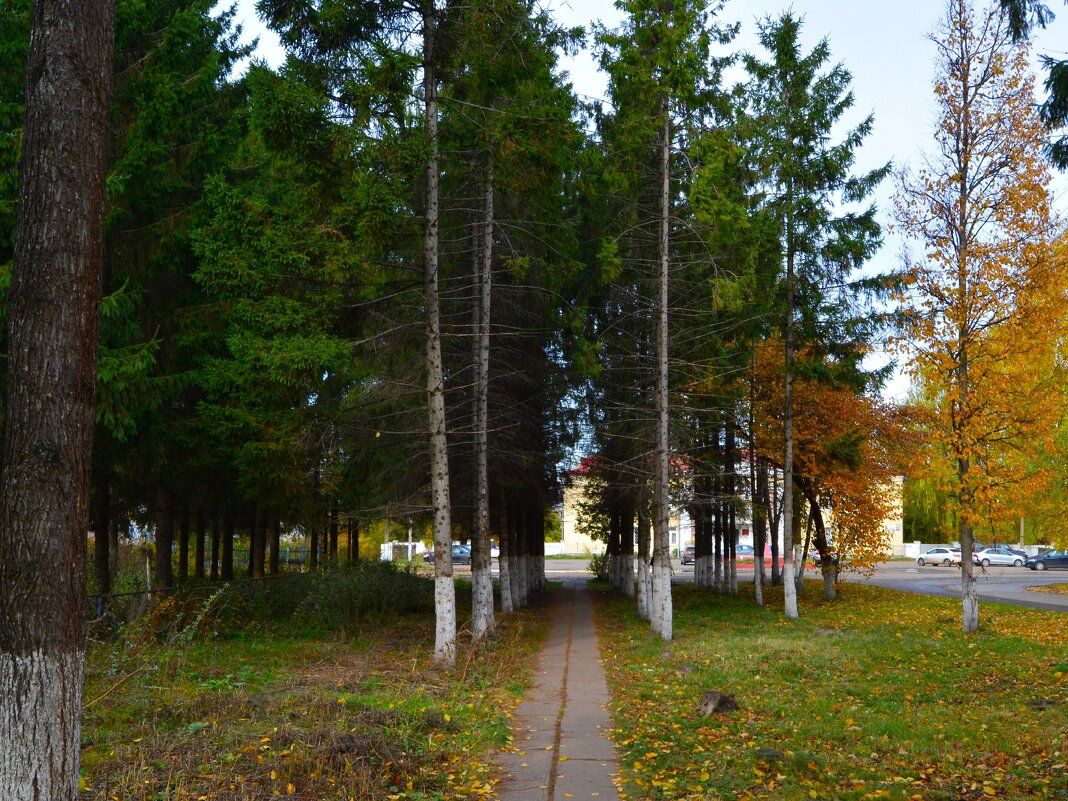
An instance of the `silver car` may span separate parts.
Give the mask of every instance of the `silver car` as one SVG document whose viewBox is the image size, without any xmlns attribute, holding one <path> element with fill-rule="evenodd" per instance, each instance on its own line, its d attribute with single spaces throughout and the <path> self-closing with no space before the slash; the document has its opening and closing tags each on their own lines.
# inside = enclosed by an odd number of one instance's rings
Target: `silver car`
<svg viewBox="0 0 1068 801">
<path fill-rule="evenodd" d="M 960 563 L 962 560 L 961 550 L 944 547 L 937 547 L 929 550 L 918 557 L 916 561 L 917 565 L 922 566 L 929 564 L 934 565 L 942 565 L 947 566 Z"/>
<path fill-rule="evenodd" d="M 1004 546 L 996 546 L 982 549 L 973 553 L 973 559 L 974 563 L 985 567 L 992 565 L 1010 565 L 1019 567 L 1024 565 L 1025 558 Z"/>
</svg>

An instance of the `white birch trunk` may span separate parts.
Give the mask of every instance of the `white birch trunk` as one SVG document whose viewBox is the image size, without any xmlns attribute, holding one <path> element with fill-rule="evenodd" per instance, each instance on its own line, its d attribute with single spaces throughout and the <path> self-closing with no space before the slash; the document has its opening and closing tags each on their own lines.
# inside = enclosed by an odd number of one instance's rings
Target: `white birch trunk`
<svg viewBox="0 0 1068 801">
<path fill-rule="evenodd" d="M 494 629 L 494 605 L 491 573 L 488 468 L 488 396 L 494 209 L 494 185 L 492 162 L 486 167 L 481 234 L 482 241 L 479 253 L 477 321 L 476 400 L 475 420 L 476 464 L 477 530 L 473 533 L 477 541 L 474 553 L 476 558 L 472 568 L 472 632 L 475 637 L 481 639 Z"/>
<path fill-rule="evenodd" d="M 669 550 L 669 480 L 668 323 L 669 223 L 670 197 L 670 119 L 666 95 L 660 100 L 663 119 L 660 145 L 660 212 L 658 246 L 658 290 L 656 336 L 657 377 L 656 382 L 656 426 L 654 496 L 655 506 L 651 621 L 652 627 L 666 642 L 673 638 L 672 604 L 670 579 L 671 569 Z"/>
<path fill-rule="evenodd" d="M 971 633 L 977 631 L 979 626 L 979 603 L 973 565 L 972 555 L 974 548 L 974 536 L 971 526 L 964 521 L 960 525 L 961 554 L 962 600 L 962 628 L 964 633 Z"/>
<path fill-rule="evenodd" d="M 695 584 L 699 587 L 706 589 L 711 588 L 712 563 L 712 555 L 705 554 L 695 558 Z"/>
<path fill-rule="evenodd" d="M 512 575 L 512 544 L 509 537 L 507 512 L 503 512 L 502 517 L 502 525 L 498 533 L 499 539 L 499 550 L 498 565 L 501 606 L 502 613 L 511 614 L 514 610 L 511 575 Z M 502 499 L 501 503 L 507 508 L 507 503 Z"/>
<path fill-rule="evenodd" d="M 748 424 L 750 500 L 752 529 L 754 536 L 754 596 L 756 604 L 760 606 L 764 606 L 763 591 L 763 545 L 757 535 L 757 515 L 762 513 L 758 511 L 758 484 L 756 464 L 755 429 L 753 412 L 755 404 L 755 370 L 756 354 L 755 347 L 752 356 L 749 389 Z"/>
<path fill-rule="evenodd" d="M 439 311 L 438 204 L 438 151 L 436 78 L 434 73 L 435 15 L 434 0 L 425 0 L 423 15 L 424 53 L 424 97 L 428 148 L 430 152 L 426 166 L 426 202 L 424 248 L 424 301 L 426 308 L 426 382 L 430 444 L 431 498 L 433 512 L 433 534 L 435 553 L 435 639 L 434 660 L 439 664 L 451 667 L 455 664 L 456 611 L 451 550 L 452 542 L 444 387 Z"/>
<path fill-rule="evenodd" d="M 639 499 L 638 522 L 638 556 L 636 561 L 637 573 L 637 613 L 639 618 L 645 620 L 651 620 L 651 577 L 649 560 L 650 546 L 650 523 L 648 515 L 648 499 L 647 490 L 643 489 Z"/>
<path fill-rule="evenodd" d="M 788 618 L 795 619 L 799 617 L 794 571 L 795 558 L 793 536 L 794 503 L 793 492 L 793 469 L 794 453 L 793 430 L 793 303 L 794 299 L 793 284 L 793 257 L 792 246 L 788 244 L 787 265 L 785 340 L 784 434 L 783 498 L 783 559 L 784 613 Z M 792 237 L 792 232 L 788 232 L 788 239 Z M 792 197 L 792 192 L 788 192 L 788 196 Z"/>
</svg>

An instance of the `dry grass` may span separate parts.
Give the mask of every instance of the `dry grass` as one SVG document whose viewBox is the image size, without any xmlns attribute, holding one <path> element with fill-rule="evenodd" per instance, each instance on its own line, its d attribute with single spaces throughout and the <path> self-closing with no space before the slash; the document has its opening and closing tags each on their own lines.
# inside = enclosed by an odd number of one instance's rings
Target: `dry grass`
<svg viewBox="0 0 1068 801">
<path fill-rule="evenodd" d="M 355 636 L 306 635 L 298 625 L 244 625 L 235 629 L 207 616 L 192 637 L 186 627 L 160 641 L 159 630 L 176 611 L 163 607 L 150 619 L 123 632 L 116 640 L 94 644 L 88 661 L 86 698 L 93 701 L 85 713 L 82 799 L 130 801 L 260 801 L 282 797 L 307 801 L 393 799 L 469 799 L 490 795 L 493 769 L 485 756 L 506 743 L 506 716 L 528 677 L 523 670 L 543 628 L 534 613 L 513 614 L 490 642 L 478 645 L 461 636 L 457 669 L 443 672 L 432 665 L 433 625 L 426 613 L 365 624 Z"/>
</svg>

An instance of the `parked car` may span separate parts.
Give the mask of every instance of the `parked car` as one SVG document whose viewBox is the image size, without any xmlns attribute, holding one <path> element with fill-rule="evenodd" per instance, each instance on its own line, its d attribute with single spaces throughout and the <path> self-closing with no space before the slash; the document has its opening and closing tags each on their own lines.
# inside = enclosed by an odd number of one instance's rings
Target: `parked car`
<svg viewBox="0 0 1068 801">
<path fill-rule="evenodd" d="M 1035 570 L 1058 569 L 1068 569 L 1068 552 L 1057 550 L 1052 550 L 1045 553 L 1030 558 L 1025 561 L 1024 566 Z"/>
<path fill-rule="evenodd" d="M 917 558 L 916 563 L 920 566 L 924 566 L 928 564 L 948 566 L 954 564 L 960 564 L 962 560 L 961 550 L 957 549 L 953 549 L 945 547 L 937 547 L 929 550 Z"/>
<path fill-rule="evenodd" d="M 736 560 L 753 560 L 755 557 L 755 550 L 753 546 L 744 544 L 738 544 L 736 547 Z"/>
<path fill-rule="evenodd" d="M 470 547 L 466 545 L 456 543 L 452 545 L 452 564 L 471 565 L 472 556 Z M 426 551 L 423 557 L 424 561 L 432 564 L 435 560 L 435 554 L 433 549 Z"/>
<path fill-rule="evenodd" d="M 682 565 L 695 564 L 695 546 L 688 546 L 684 548 L 681 559 Z"/>
<path fill-rule="evenodd" d="M 1026 556 L 1022 556 L 1005 546 L 996 546 L 978 550 L 973 553 L 973 560 L 975 564 L 985 567 L 992 565 L 1006 565 L 1021 566 L 1025 563 Z"/>
</svg>

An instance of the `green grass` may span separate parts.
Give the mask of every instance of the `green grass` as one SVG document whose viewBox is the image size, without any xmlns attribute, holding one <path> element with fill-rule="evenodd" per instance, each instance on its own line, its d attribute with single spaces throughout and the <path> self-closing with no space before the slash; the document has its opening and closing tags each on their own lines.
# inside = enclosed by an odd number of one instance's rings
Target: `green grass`
<svg viewBox="0 0 1068 801">
<path fill-rule="evenodd" d="M 456 671 L 439 671 L 430 662 L 434 633 L 428 581 L 388 569 L 383 572 L 344 571 L 330 576 L 306 576 L 266 586 L 260 593 L 230 588 L 208 602 L 168 600 L 109 640 L 91 643 L 87 663 L 80 799 L 134 801 L 253 801 L 257 799 L 464 799 L 486 797 L 491 791 L 492 768 L 486 756 L 507 742 L 507 714 L 525 687 L 531 655 L 544 632 L 536 613 L 511 615 L 491 641 L 476 647 L 462 631 Z"/>
<path fill-rule="evenodd" d="M 926 800 L 1068 798 L 1068 615 L 989 604 L 982 606 L 982 631 L 969 637 L 959 633 L 960 603 L 853 584 L 842 586 L 839 601 L 826 602 L 813 582 L 801 597 L 802 620 L 789 622 L 781 613 L 781 589 L 771 589 L 766 610 L 754 606 L 749 586 L 736 600 L 680 586 L 675 593 L 675 641 L 666 645 L 633 616 L 629 602 L 606 597 L 601 604 L 602 645 L 607 654 L 626 796 L 635 799 L 919 799 Z M 706 717 L 697 710 L 704 689 L 735 693 L 740 710 Z M 1027 704 L 1040 696 L 1053 703 L 1043 709 Z"/>
</svg>

